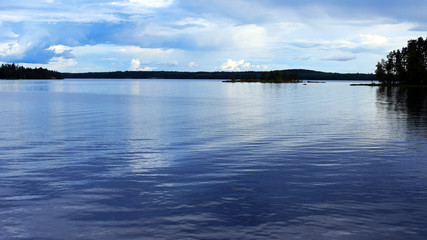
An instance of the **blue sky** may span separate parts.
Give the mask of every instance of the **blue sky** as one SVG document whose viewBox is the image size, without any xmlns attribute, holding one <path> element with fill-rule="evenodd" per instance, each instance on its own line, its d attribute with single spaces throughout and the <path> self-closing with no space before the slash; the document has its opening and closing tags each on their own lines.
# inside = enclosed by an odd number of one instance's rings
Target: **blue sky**
<svg viewBox="0 0 427 240">
<path fill-rule="evenodd" d="M 427 1 L 411 0 L 400 1 L 356 0 L 291 0 L 287 1 L 269 0 L 87 0 L 17 0 L 2 2 L 0 9 L 0 62 L 16 63 L 30 67 L 43 67 L 65 72 L 83 72 L 137 70 L 142 71 L 161 70 L 184 71 L 225 71 L 266 70 L 300 68 L 334 72 L 373 72 L 377 62 L 386 56 L 389 51 L 403 47 L 409 39 L 427 36 Z"/>
</svg>

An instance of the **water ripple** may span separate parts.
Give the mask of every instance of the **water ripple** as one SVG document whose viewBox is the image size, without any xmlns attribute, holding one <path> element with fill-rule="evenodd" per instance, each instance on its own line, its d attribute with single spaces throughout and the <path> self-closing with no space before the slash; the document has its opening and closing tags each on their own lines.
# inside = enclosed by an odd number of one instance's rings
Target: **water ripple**
<svg viewBox="0 0 427 240">
<path fill-rule="evenodd" d="M 121 81 L 65 80 L 59 89 L 56 82 L 36 81 L 14 86 L 0 84 L 0 113 L 5 117 L 0 126 L 0 239 L 243 239 L 424 239 L 427 234 L 427 180 L 426 175 L 427 131 L 424 111 L 407 106 L 372 88 L 354 88 L 343 82 L 312 85 L 224 84 L 218 81 L 197 81 L 125 80 Z"/>
</svg>

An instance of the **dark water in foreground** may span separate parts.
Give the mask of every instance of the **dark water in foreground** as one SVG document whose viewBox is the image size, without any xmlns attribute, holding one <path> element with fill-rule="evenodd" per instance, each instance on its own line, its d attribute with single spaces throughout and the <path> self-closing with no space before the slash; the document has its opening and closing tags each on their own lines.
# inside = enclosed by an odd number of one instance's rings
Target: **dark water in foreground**
<svg viewBox="0 0 427 240">
<path fill-rule="evenodd" d="M 63 81 L 0 81 L 0 239 L 292 239 L 427 239 L 427 92 L 422 89 L 383 89 L 367 87 L 350 87 L 348 82 L 329 82 L 325 84 L 226 84 L 219 81 L 153 80 L 67 80 Z"/>
</svg>

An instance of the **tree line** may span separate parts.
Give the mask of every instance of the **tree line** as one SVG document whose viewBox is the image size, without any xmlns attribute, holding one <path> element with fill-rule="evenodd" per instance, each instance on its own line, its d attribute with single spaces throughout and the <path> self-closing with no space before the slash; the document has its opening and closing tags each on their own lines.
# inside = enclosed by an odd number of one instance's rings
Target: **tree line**
<svg viewBox="0 0 427 240">
<path fill-rule="evenodd" d="M 263 74 L 265 79 L 271 77 L 269 76 L 270 72 L 253 71 L 229 72 L 188 72 L 166 71 L 117 71 L 115 72 L 100 72 L 78 73 L 62 73 L 63 78 L 93 78 L 116 79 L 123 79 L 127 78 L 132 79 L 150 79 L 148 78 L 157 79 L 221 79 L 228 80 L 233 78 L 236 79 L 261 79 Z M 354 73 L 338 73 L 324 72 L 301 69 L 291 69 L 287 70 L 279 70 L 280 73 L 273 71 L 276 76 L 281 74 L 287 78 L 295 78 L 296 75 L 298 79 L 305 80 L 377 80 L 376 76 L 374 74 Z M 270 78 L 274 79 L 275 77 Z"/>
<path fill-rule="evenodd" d="M 42 68 L 27 68 L 13 64 L 2 64 L 0 68 L 0 79 L 62 79 L 62 74 L 59 72 L 54 71 Z"/>
<path fill-rule="evenodd" d="M 261 74 L 260 79 L 263 82 L 291 82 L 295 81 L 295 82 L 299 80 L 298 75 L 297 73 L 287 74 L 286 72 L 282 72 L 277 70 L 276 71 L 264 72 Z"/>
<path fill-rule="evenodd" d="M 377 63 L 376 70 L 376 75 L 381 84 L 427 84 L 427 39 L 424 40 L 421 36 L 417 40 L 409 40 L 406 47 L 404 47 L 400 50 L 391 51 L 387 56 L 386 60 L 383 59 Z"/>
<path fill-rule="evenodd" d="M 2 64 L 0 68 L 0 79 L 51 79 L 74 78 L 93 78 L 116 79 L 166 79 L 221 79 L 228 80 L 233 78 L 245 80 L 254 79 L 268 82 L 292 80 L 298 79 L 305 80 L 377 80 L 375 74 L 353 73 L 340 73 L 324 72 L 301 69 L 278 70 L 269 72 L 253 71 L 229 72 L 189 72 L 167 71 L 126 71 L 104 72 L 72 73 L 62 73 L 41 68 L 27 68 L 13 64 Z"/>
</svg>

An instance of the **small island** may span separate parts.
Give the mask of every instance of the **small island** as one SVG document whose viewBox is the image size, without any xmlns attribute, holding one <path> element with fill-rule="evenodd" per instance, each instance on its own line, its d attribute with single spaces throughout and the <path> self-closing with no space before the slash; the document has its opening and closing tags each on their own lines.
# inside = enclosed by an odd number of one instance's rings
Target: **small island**
<svg viewBox="0 0 427 240">
<path fill-rule="evenodd" d="M 13 64 L 2 64 L 0 68 L 0 79 L 10 80 L 23 79 L 63 79 L 62 74 L 58 72 L 42 68 L 27 68 Z"/>
<path fill-rule="evenodd" d="M 225 82 L 233 83 L 240 82 L 249 82 L 270 83 L 301 83 L 302 81 L 298 79 L 298 75 L 296 74 L 287 74 L 281 71 L 277 70 L 273 71 L 267 72 L 262 73 L 258 79 L 255 75 L 251 78 L 245 77 L 247 78 L 242 78 L 238 79 L 237 80 L 235 76 L 232 76 L 231 80 L 222 81 Z"/>
</svg>

